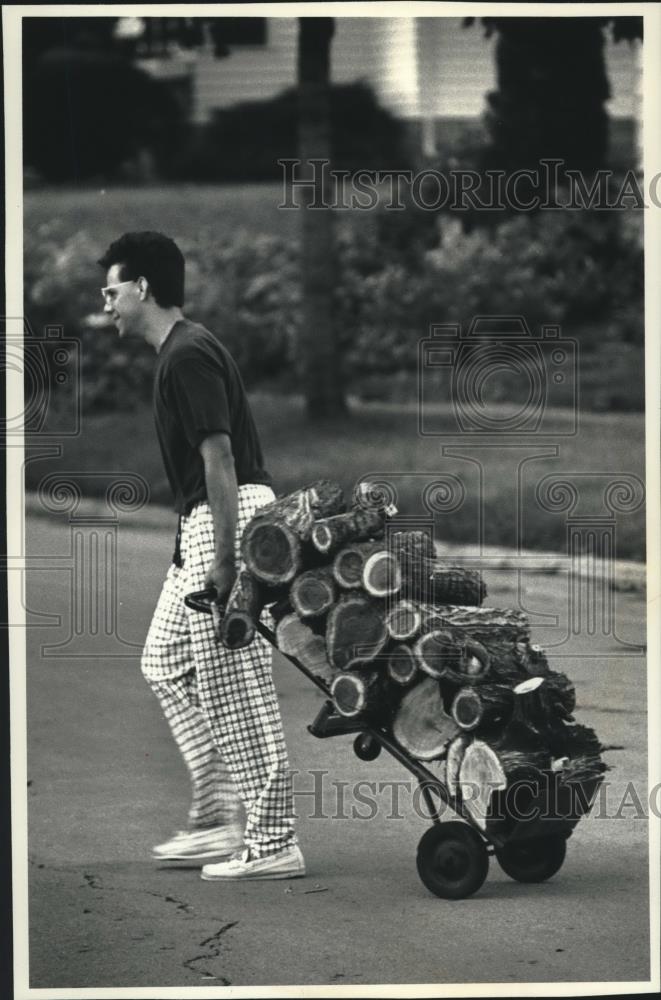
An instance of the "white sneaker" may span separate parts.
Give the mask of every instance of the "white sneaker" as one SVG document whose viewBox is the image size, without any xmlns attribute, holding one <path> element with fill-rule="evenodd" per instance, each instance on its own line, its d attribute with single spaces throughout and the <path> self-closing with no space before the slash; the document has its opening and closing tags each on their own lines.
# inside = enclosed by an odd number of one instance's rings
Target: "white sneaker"
<svg viewBox="0 0 661 1000">
<path fill-rule="evenodd" d="M 205 865 L 202 869 L 201 878 L 205 880 L 271 879 L 285 879 L 305 876 L 306 871 L 304 859 L 301 851 L 297 844 L 282 850 L 275 854 L 262 858 L 251 858 L 249 848 L 231 859 L 217 864 Z"/>
<path fill-rule="evenodd" d="M 228 857 L 236 853 L 243 845 L 243 837 L 241 828 L 235 824 L 189 831 L 180 831 L 168 841 L 152 848 L 152 858 L 156 860 L 191 860 L 218 857 Z"/>
</svg>

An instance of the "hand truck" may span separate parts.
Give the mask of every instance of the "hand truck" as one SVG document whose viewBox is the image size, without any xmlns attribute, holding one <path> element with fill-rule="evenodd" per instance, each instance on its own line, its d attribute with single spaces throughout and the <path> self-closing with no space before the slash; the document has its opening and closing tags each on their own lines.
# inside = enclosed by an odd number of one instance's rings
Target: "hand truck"
<svg viewBox="0 0 661 1000">
<path fill-rule="evenodd" d="M 316 718 L 307 728 L 312 736 L 324 738 L 355 733 L 354 752 L 363 761 L 374 761 L 384 749 L 417 779 L 432 825 L 423 835 L 417 847 L 416 863 L 419 876 L 426 888 L 438 897 L 454 900 L 465 898 L 478 891 L 487 877 L 490 857 L 494 856 L 506 874 L 520 883 L 540 883 L 557 874 L 565 859 L 567 841 L 579 820 L 593 804 L 602 777 L 585 780 L 575 787 L 561 786 L 555 780 L 542 789 L 531 778 L 519 789 L 528 792 L 525 802 L 525 817 L 518 815 L 524 808 L 518 808 L 516 817 L 501 798 L 496 817 L 487 818 L 483 828 L 467 808 L 459 789 L 454 795 L 445 782 L 407 752 L 385 728 L 366 717 L 349 720 L 336 712 L 328 685 L 297 658 L 277 651 L 306 676 L 327 698 Z M 186 595 L 185 604 L 192 610 L 211 615 L 214 602 L 221 617 L 224 610 L 215 600 L 217 594 L 212 588 Z M 258 620 L 255 628 L 274 648 L 278 648 L 274 632 Z M 441 820 L 441 805 L 451 809 L 459 819 Z M 491 805 L 498 794 L 493 792 Z"/>
</svg>

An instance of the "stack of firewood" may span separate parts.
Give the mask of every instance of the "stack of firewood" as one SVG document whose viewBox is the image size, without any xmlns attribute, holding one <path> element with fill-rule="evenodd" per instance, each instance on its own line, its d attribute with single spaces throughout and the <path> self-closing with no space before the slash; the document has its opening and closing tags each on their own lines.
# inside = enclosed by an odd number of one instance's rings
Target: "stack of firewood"
<svg viewBox="0 0 661 1000">
<path fill-rule="evenodd" d="M 530 641 L 529 621 L 521 611 L 480 607 L 487 590 L 478 572 L 438 562 L 429 534 L 396 530 L 395 512 L 368 492 L 357 490 L 348 511 L 340 487 L 324 479 L 263 507 L 246 527 L 242 540 L 243 566 L 228 599 L 218 638 L 231 650 L 251 643 L 258 619 L 268 605 L 276 622 L 277 646 L 327 681 L 338 714 L 387 731 L 410 755 L 420 761 L 445 760 L 447 785 L 454 791 L 469 784 L 501 789 L 526 770 L 559 772 L 562 781 L 597 779 L 606 768 L 600 758 L 601 747 L 593 731 L 574 722 L 575 690 L 567 676 L 550 669 L 544 651 Z"/>
</svg>

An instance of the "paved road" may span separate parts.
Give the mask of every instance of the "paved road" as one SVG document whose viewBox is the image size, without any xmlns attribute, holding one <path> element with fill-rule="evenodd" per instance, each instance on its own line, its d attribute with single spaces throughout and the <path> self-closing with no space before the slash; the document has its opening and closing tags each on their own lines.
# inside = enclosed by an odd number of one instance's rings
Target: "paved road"
<svg viewBox="0 0 661 1000">
<path fill-rule="evenodd" d="M 188 780 L 155 700 L 140 676 L 137 656 L 170 554 L 171 532 L 121 528 L 118 545 L 118 624 L 122 641 L 83 634 L 77 642 L 68 642 L 72 630 L 71 533 L 66 519 L 36 519 L 29 522 L 28 545 L 36 567 L 29 576 L 28 763 L 31 986 L 38 987 L 236 986 L 276 984 L 419 984 L 566 981 L 641 981 L 648 980 L 647 823 L 630 807 L 613 816 L 629 781 L 645 801 L 646 738 L 643 600 L 639 594 L 617 594 L 617 634 L 562 639 L 567 620 L 566 580 L 557 575 L 486 573 L 492 605 L 523 606 L 532 613 L 537 641 L 555 645 L 555 665 L 575 679 L 581 720 L 595 727 L 604 742 L 626 746 L 606 756 L 612 766 L 608 799 L 576 829 L 563 870 L 548 884 L 527 887 L 510 881 L 493 861 L 487 882 L 477 896 L 456 904 L 429 895 L 415 872 L 415 847 L 428 823 L 412 809 L 412 785 L 400 788 L 400 815 L 392 808 L 393 782 L 407 781 L 407 773 L 387 755 L 368 765 L 352 755 L 350 738 L 316 741 L 304 729 L 322 703 L 319 693 L 279 657 L 275 670 L 296 782 L 299 831 L 310 875 L 303 880 L 223 886 L 200 881 L 195 867 L 157 865 L 149 860 L 150 846 L 184 824 Z M 377 815 L 350 790 L 361 779 L 383 783 L 368 793 L 378 808 Z M 94 611 L 94 603 L 77 607 L 83 633 Z M 62 616 L 59 624 L 42 616 L 47 612 Z M 105 530 L 95 529 L 103 552 Z M 88 531 L 82 547 L 94 544 Z"/>
</svg>

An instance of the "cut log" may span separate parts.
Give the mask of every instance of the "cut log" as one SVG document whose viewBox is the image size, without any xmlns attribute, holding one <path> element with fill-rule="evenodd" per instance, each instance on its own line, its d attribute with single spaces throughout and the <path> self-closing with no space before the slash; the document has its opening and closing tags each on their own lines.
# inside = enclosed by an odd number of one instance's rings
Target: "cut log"
<svg viewBox="0 0 661 1000">
<path fill-rule="evenodd" d="M 324 616 L 335 602 L 337 594 L 337 587 L 330 567 L 319 567 L 307 571 L 296 577 L 291 586 L 290 593 L 290 599 L 294 608 L 302 619 Z"/>
<path fill-rule="evenodd" d="M 467 731 L 496 724 L 503 724 L 511 716 L 514 697 L 512 690 L 504 685 L 483 684 L 478 687 L 468 687 L 460 689 L 455 696 L 452 705 L 451 714 L 460 728 Z"/>
<path fill-rule="evenodd" d="M 576 695 L 574 685 L 564 673 L 550 671 L 545 675 L 545 680 L 549 688 L 549 698 L 555 712 L 568 721 L 572 720 L 572 715 L 576 706 Z"/>
<path fill-rule="evenodd" d="M 315 522 L 312 529 L 311 536 L 312 543 L 319 552 L 328 555 L 336 553 L 346 542 L 353 542 L 381 537 L 384 532 L 384 524 L 385 516 L 382 511 L 359 508 L 355 508 L 347 512 Z"/>
<path fill-rule="evenodd" d="M 418 674 L 418 669 L 413 651 L 410 646 L 403 643 L 398 643 L 392 647 L 388 656 L 387 667 L 388 676 L 396 683 L 402 686 L 407 686 L 411 684 Z"/>
<path fill-rule="evenodd" d="M 451 669 L 458 669 L 462 655 L 462 646 L 456 642 L 452 634 L 447 631 L 437 630 L 421 636 L 416 642 L 413 648 L 416 661 L 421 670 L 433 678 L 441 678 Z"/>
<path fill-rule="evenodd" d="M 492 796 L 495 791 L 507 789 L 507 777 L 498 755 L 489 745 L 479 740 L 475 740 L 466 749 L 461 760 L 458 783 L 465 808 L 482 829 L 486 829 L 488 815 Z"/>
<path fill-rule="evenodd" d="M 513 643 L 519 641 L 529 641 L 530 631 L 529 620 L 524 613 L 514 609 L 499 609 L 484 607 L 444 606 L 433 609 L 440 616 L 445 624 L 458 630 L 463 629 L 469 635 L 482 641 L 482 634 L 488 638 L 494 632 Z"/>
<path fill-rule="evenodd" d="M 309 540 L 315 519 L 331 516 L 344 511 L 344 502 L 341 488 L 336 484 L 323 479 L 261 508 L 250 521 L 243 532 L 241 547 L 244 562 L 255 578 L 264 583 L 275 585 L 290 582 L 302 568 L 303 556 L 302 544 Z"/>
<path fill-rule="evenodd" d="M 352 492 L 352 507 L 379 512 L 386 517 L 391 517 L 397 514 L 397 508 L 393 502 L 392 491 L 388 484 L 381 484 L 377 482 L 372 482 L 361 480 L 356 483 Z"/>
<path fill-rule="evenodd" d="M 526 665 L 529 673 L 533 676 L 541 676 L 549 673 L 549 665 L 545 650 L 539 644 L 529 644 L 524 652 Z"/>
<path fill-rule="evenodd" d="M 362 587 L 362 576 L 366 560 L 375 552 L 383 548 L 382 542 L 374 541 L 367 541 L 347 545 L 338 552 L 334 560 L 332 569 L 335 580 L 342 587 L 346 589 L 356 589 Z"/>
<path fill-rule="evenodd" d="M 326 625 L 326 644 L 329 661 L 337 669 L 348 670 L 353 666 L 371 661 L 382 651 L 388 639 L 382 608 L 377 602 L 364 595 L 346 594 L 329 612 Z"/>
<path fill-rule="evenodd" d="M 555 757 L 566 756 L 572 760 L 583 757 L 600 759 L 603 748 L 594 730 L 581 724 L 571 724 L 562 723 L 553 733 L 549 744 Z"/>
<path fill-rule="evenodd" d="M 401 641 L 412 639 L 421 631 L 423 614 L 420 606 L 414 602 L 404 600 L 396 603 L 386 614 L 386 626 L 389 636 L 396 641 Z"/>
<path fill-rule="evenodd" d="M 513 690 L 514 698 L 512 720 L 515 724 L 527 728 L 544 739 L 548 738 L 549 730 L 561 724 L 552 704 L 550 688 L 543 676 L 529 678 L 515 686 Z"/>
<path fill-rule="evenodd" d="M 398 594 L 402 585 L 402 574 L 396 554 L 385 549 L 380 549 L 368 557 L 363 568 L 362 585 L 366 592 L 374 597 L 381 598 Z"/>
<path fill-rule="evenodd" d="M 335 673 L 327 658 L 326 646 L 324 638 L 316 633 L 295 614 L 289 614 L 280 620 L 276 629 L 276 638 L 278 647 L 285 655 L 294 656 L 318 677 L 330 684 Z"/>
<path fill-rule="evenodd" d="M 429 533 L 422 531 L 395 531 L 388 534 L 388 547 L 399 554 L 404 555 L 412 560 L 416 559 L 421 560 L 425 559 L 434 561 L 435 553 L 433 541 Z"/>
<path fill-rule="evenodd" d="M 268 599 L 266 589 L 245 569 L 241 569 L 237 575 L 233 586 L 226 603 L 225 612 L 219 627 L 219 639 L 226 648 L 236 650 L 246 647 L 252 642 L 255 634 L 255 626 Z"/>
<path fill-rule="evenodd" d="M 337 711 L 343 716 L 351 717 L 372 712 L 382 706 L 384 698 L 382 678 L 377 671 L 365 673 L 347 672 L 335 676 L 331 686 L 331 694 Z"/>
<path fill-rule="evenodd" d="M 472 742 L 472 738 L 465 732 L 460 732 L 448 745 L 446 757 L 446 783 L 451 794 L 456 796 L 458 791 L 458 786 L 461 763 L 465 752 L 467 748 Z"/>
<path fill-rule="evenodd" d="M 529 638 L 529 625 L 527 616 L 517 610 L 454 606 L 435 608 L 431 615 L 442 622 L 443 628 L 460 647 L 468 640 L 475 641 L 488 653 L 490 677 L 494 682 L 516 684 L 529 676 L 520 653 L 519 644 L 527 645 Z"/>
<path fill-rule="evenodd" d="M 405 693 L 397 710 L 392 727 L 394 737 L 402 747 L 418 760 L 434 760 L 442 755 L 447 743 L 457 735 L 459 731 L 453 719 L 445 713 L 439 683 L 431 677 L 425 677 Z"/>
<path fill-rule="evenodd" d="M 403 579 L 401 593 L 418 601 L 434 605 L 454 605 L 479 606 L 486 595 L 486 586 L 479 572 L 454 566 L 446 566 L 432 559 L 414 554 L 405 548 L 398 553 Z"/>
</svg>

